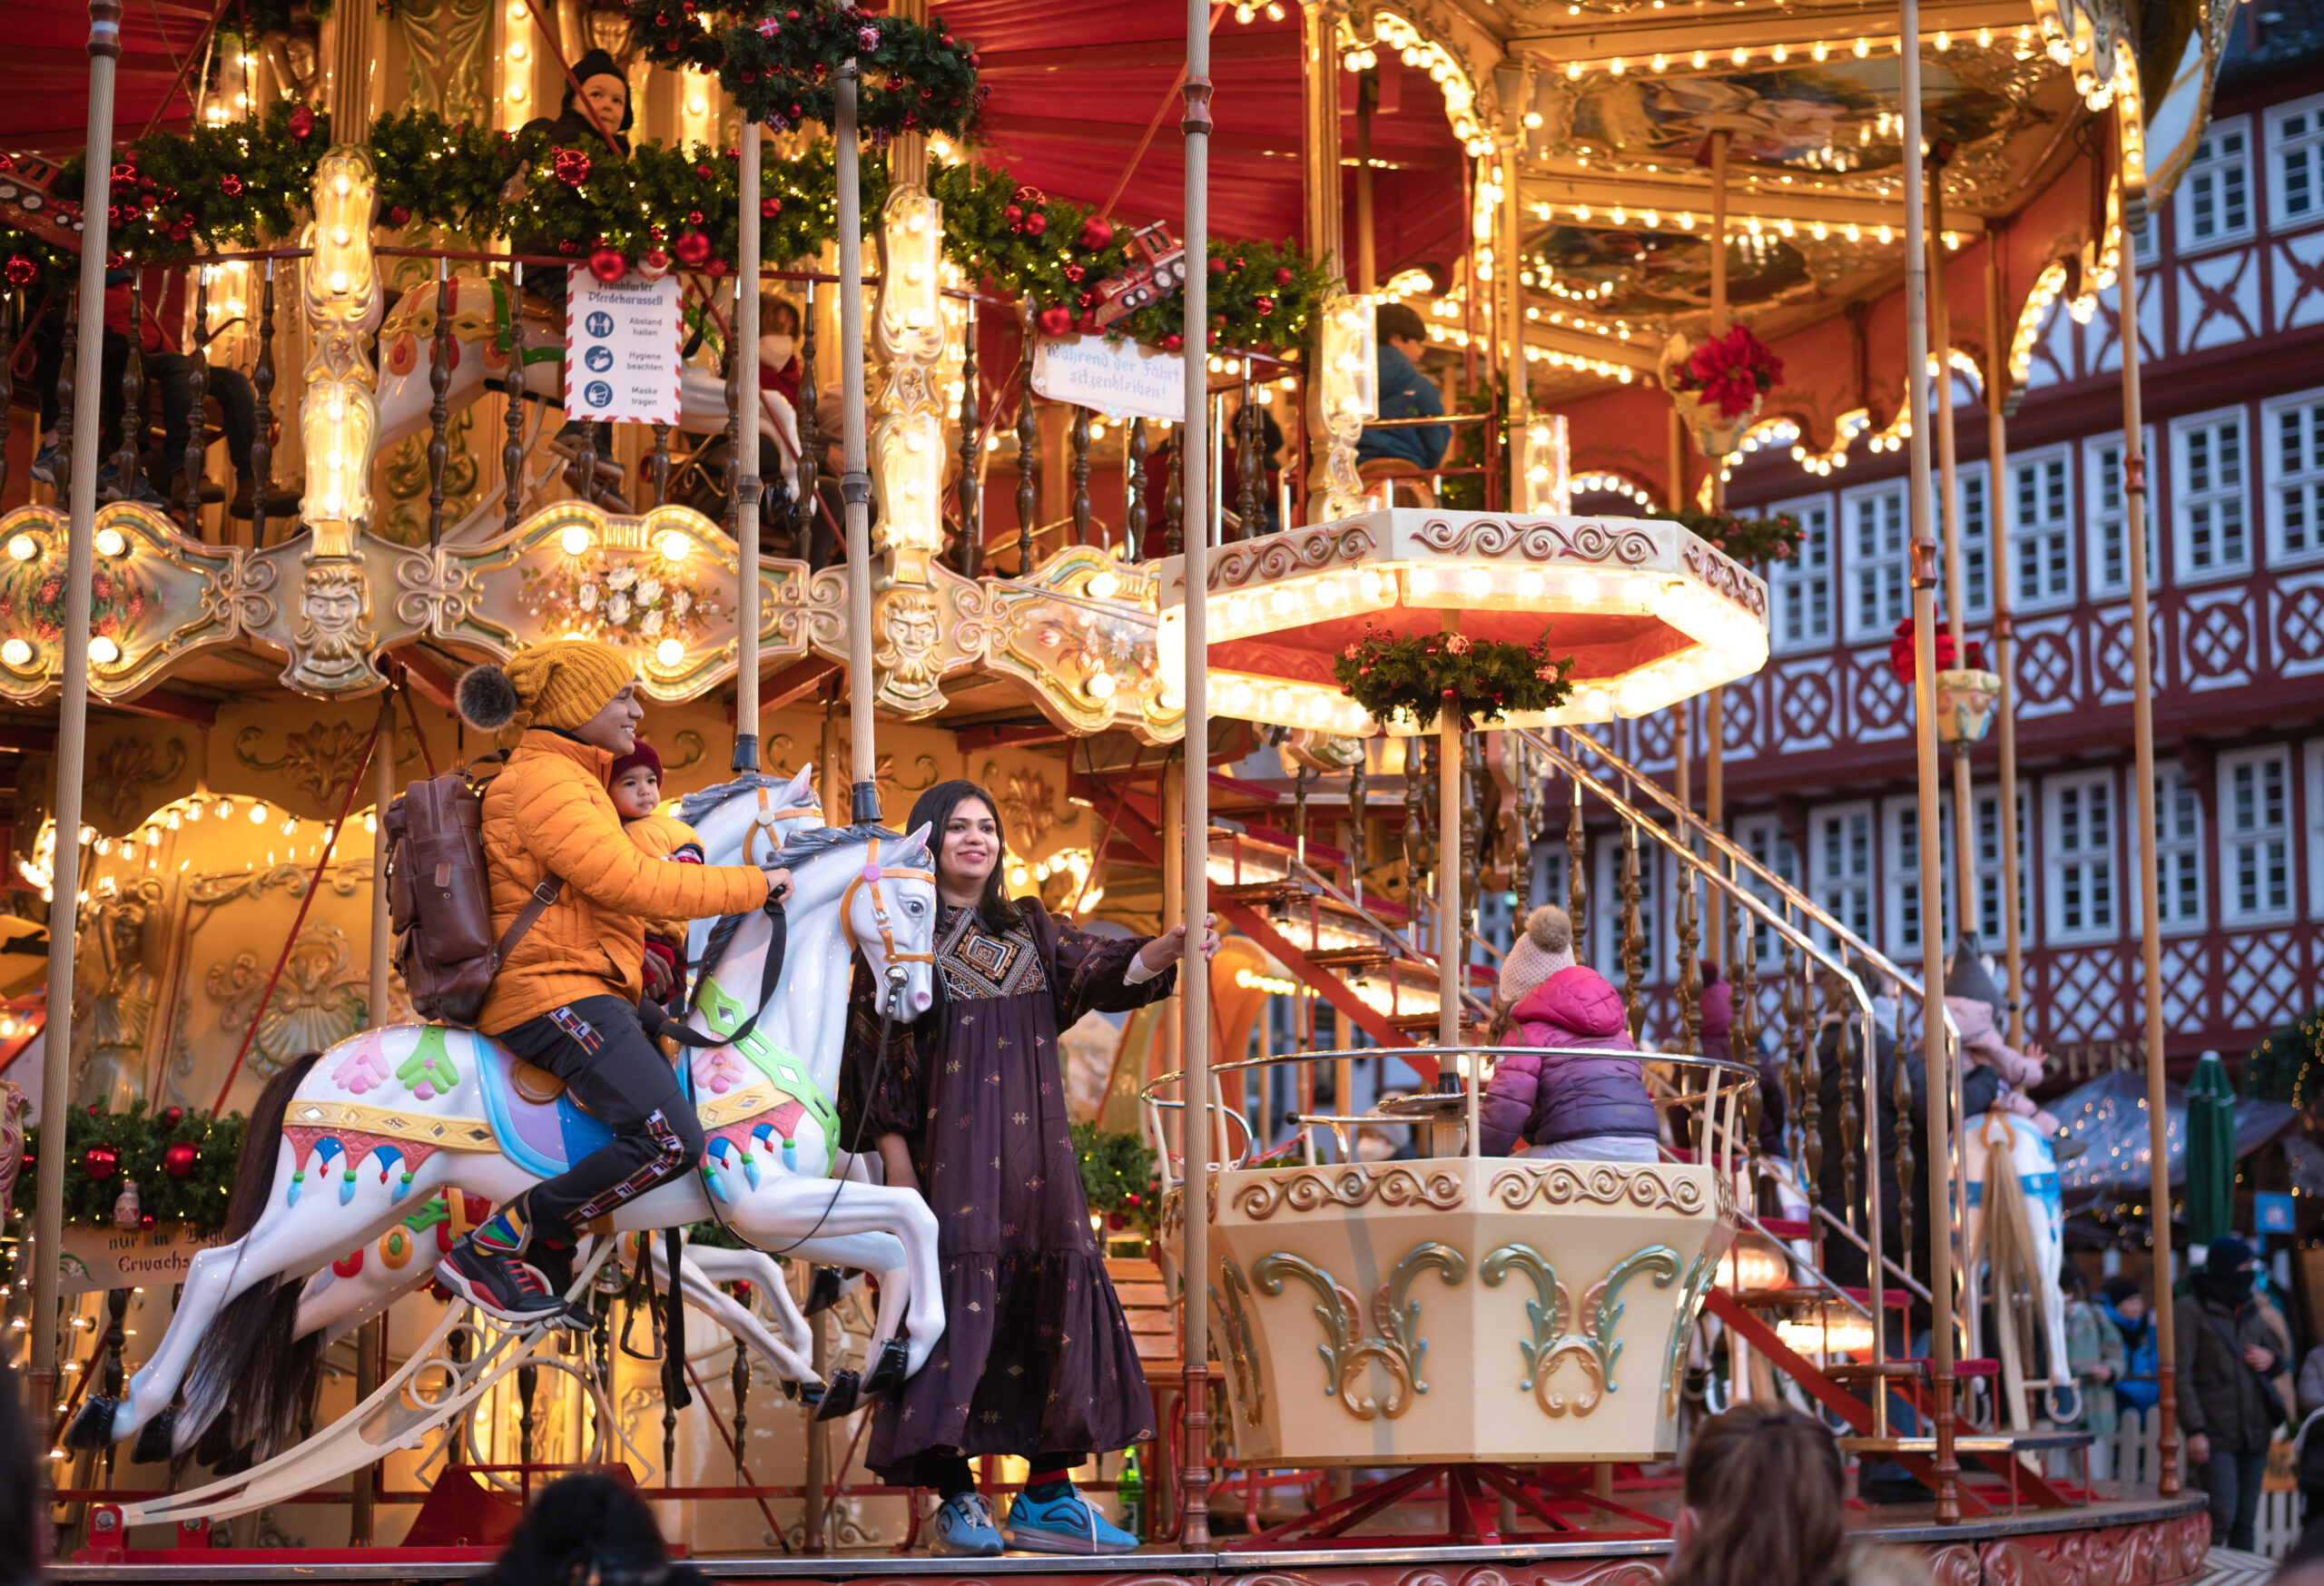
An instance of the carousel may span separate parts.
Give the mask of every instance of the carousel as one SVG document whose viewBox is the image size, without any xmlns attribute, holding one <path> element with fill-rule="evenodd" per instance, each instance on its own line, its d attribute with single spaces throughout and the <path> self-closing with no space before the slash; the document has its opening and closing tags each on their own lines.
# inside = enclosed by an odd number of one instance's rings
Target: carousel
<svg viewBox="0 0 2324 1586">
<path fill-rule="evenodd" d="M 1722 809 L 1723 694 L 1768 661 L 1771 563 L 1798 554 L 1799 525 L 1725 509 L 1729 471 L 1769 446 L 1827 474 L 1857 448 L 1910 451 L 1904 547 L 1922 831 L 1997 744 L 2005 852 L 2015 803 L 2006 581 L 1982 657 L 1965 631 L 1965 568 L 2002 556 L 2004 501 L 1972 544 L 1954 460 L 1965 388 L 2002 457 L 2013 396 L 2050 305 L 2136 288 L 2136 236 L 2201 134 L 2233 7 L 2083 0 L 1768 4 L 1200 4 L 1178 19 L 1118 9 L 518 0 L 386 5 L 27 5 L 32 87 L 0 123 L 0 748 L 17 754 L 0 1029 L 1 1335 L 49 1458 L 59 1579 L 455 1579 L 494 1557 L 541 1486 L 576 1470 L 615 1473 L 714 1579 L 974 1572 L 1366 1582 L 1659 1580 L 1689 1428 L 1733 1402 L 1787 1401 L 1832 1429 L 1856 1484 L 1918 1484 L 1851 1523 L 1927 1556 L 1947 1583 L 2060 1575 L 2171 1586 L 2201 1572 L 2208 1522 L 2178 1478 L 2169 1364 L 2152 1480 L 2093 1481 L 2063 1331 L 2056 1162 L 2024 1119 L 1966 1111 L 1947 983 L 1945 852 L 1920 845 L 1921 956 L 1901 960 L 1735 838 Z M 957 775 L 991 790 L 1010 890 L 1096 936 L 1224 930 L 1220 956 L 1137 1013 L 1085 1017 L 1058 1044 L 1090 1226 L 1145 1367 L 1148 1435 L 1082 1468 L 1079 1487 L 1145 1546 L 1127 1558 L 930 1558 L 931 1495 L 873 1473 L 871 1423 L 947 1335 L 934 1215 L 841 1130 L 846 1001 L 812 967 L 858 953 L 901 1009 L 929 1007 L 936 897 L 914 796 Z M 786 934 L 696 923 L 681 1063 L 707 1141 L 698 1167 L 588 1230 L 566 1327 L 503 1325 L 438 1282 L 437 1261 L 513 1192 L 564 1169 L 604 1128 L 479 1033 L 417 1016 L 395 953 L 413 881 L 390 868 L 397 798 L 493 749 L 452 707 L 466 669 L 576 639 L 630 655 L 665 799 L 717 865 L 797 854 Z M 1508 1059 L 1493 986 L 1533 905 L 1555 901 L 1622 999 L 1623 1039 L 1555 1055 L 1640 1062 L 1658 1130 L 1640 1160 L 1488 1153 L 1485 1093 Z M 2153 832 L 2142 832 L 2154 1202 L 2168 1205 Z M 2141 773 L 2153 759 L 2143 551 L 2131 537 Z M 2122 359 L 2131 492 L 2142 490 L 2137 338 Z M 1702 959 L 1732 966 L 1731 1025 L 1710 1031 Z M 975 1473 L 997 1495 L 1033 1473 L 993 1455 Z M 1452 399 L 1412 409 L 1415 365 Z"/>
</svg>

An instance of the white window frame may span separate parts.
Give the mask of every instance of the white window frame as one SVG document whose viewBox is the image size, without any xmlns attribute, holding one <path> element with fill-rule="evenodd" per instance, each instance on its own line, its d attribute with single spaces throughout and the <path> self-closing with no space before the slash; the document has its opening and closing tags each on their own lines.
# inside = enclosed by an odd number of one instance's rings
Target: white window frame
<svg viewBox="0 0 2324 1586">
<path fill-rule="evenodd" d="M 1880 940 L 1890 956 L 1900 961 L 1917 960 L 1923 951 L 1921 941 L 1920 871 L 1916 851 L 1905 842 L 1906 824 L 1917 825 L 1917 799 L 1899 796 L 1883 802 L 1880 820 L 1883 923 Z M 1955 856 L 1955 826 L 1950 796 L 1939 800 L 1941 923 L 1946 943 L 1955 941 L 1960 928 Z"/>
<path fill-rule="evenodd" d="M 1879 823 L 1875 807 L 1868 800 L 1817 807 L 1809 812 L 1809 894 L 1827 912 L 1866 941 L 1876 941 L 1878 923 L 1876 910 L 1878 889 Z M 1833 823 L 1838 823 L 1843 864 L 1836 873 L 1827 836 Z M 1860 872 L 1846 862 L 1859 846 L 1863 862 Z M 1818 927 L 1817 935 L 1830 947 L 1830 933 Z M 1861 830 L 1851 829 L 1860 820 Z"/>
<path fill-rule="evenodd" d="M 2309 740 L 2303 747 L 2305 844 L 2307 857 L 2309 911 L 2310 919 L 2324 918 L 2324 738 Z"/>
<path fill-rule="evenodd" d="M 1892 636 L 1896 622 L 1910 613 L 1910 481 L 1900 478 L 1844 491 L 1840 498 L 1840 568 L 1845 639 L 1850 643 L 1884 641 Z M 1858 513 L 1866 508 L 1880 514 L 1873 527 L 1876 541 L 1894 540 L 1866 550 Z M 1862 607 L 1866 578 L 1876 579 L 1880 611 L 1867 616 Z M 1886 518 L 1891 502 L 1896 515 L 1892 525 Z"/>
<path fill-rule="evenodd" d="M 2110 517 L 2119 517 L 2119 511 L 2110 514 L 2105 503 L 2104 455 L 2110 449 L 2121 449 L 2123 436 L 2117 431 L 2086 438 L 2083 446 L 2085 586 L 2092 600 L 2126 599 L 2130 592 L 2127 536 L 2124 539 L 2122 574 L 2119 583 L 2105 577 L 2104 538 Z M 2150 593 L 2160 588 L 2165 581 L 2166 571 L 2161 560 L 2156 507 L 2162 459 L 2151 426 L 2142 434 L 2142 447 L 2147 464 L 2147 489 L 2143 498 L 2146 524 Z"/>
<path fill-rule="evenodd" d="M 1769 514 L 1790 513 L 1798 517 L 1805 535 L 1798 555 L 1774 563 L 1767 575 L 1771 600 L 1770 648 L 1777 653 L 1806 653 L 1831 648 L 1837 638 L 1835 606 L 1840 586 L 1836 550 L 1838 535 L 1838 514 L 1834 497 L 1829 493 L 1773 504 L 1766 509 Z M 1803 631 L 1796 636 L 1789 632 L 1797 616 Z"/>
<path fill-rule="evenodd" d="M 1973 867 L 1977 894 L 1974 923 L 1984 949 L 1996 952 L 2006 943 L 2006 921 L 2004 912 L 2003 868 L 2000 847 L 2000 796 L 1998 785 L 1989 784 L 1973 789 Z M 2031 803 L 2026 787 L 2022 782 L 2017 791 L 2016 872 L 2018 876 L 2019 934 L 2022 946 L 2029 950 L 2039 944 L 2033 872 L 2028 865 L 2032 844 Z M 1994 928 L 1989 931 L 1986 927 L 1987 900 L 1991 900 Z"/>
<path fill-rule="evenodd" d="M 1961 514 L 1959 527 L 1966 586 L 1965 617 L 1972 622 L 1989 620 L 1992 615 L 1993 570 L 1990 565 L 1992 498 L 1989 463 L 1983 459 L 1957 464 Z M 1942 480 L 1932 478 L 1931 526 L 1942 544 L 1944 516 Z M 1937 609 L 1941 615 L 1949 609 L 1945 561 L 1940 551 Z"/>
<path fill-rule="evenodd" d="M 2270 565 L 2292 565 L 2324 559 L 2324 386 L 2271 399 L 2262 409 L 2260 436 L 2266 527 Z M 2280 438 L 2283 418 L 2297 413 L 2304 419 L 2308 453 L 2303 466 L 2286 467 Z M 2287 544 L 2292 516 L 2286 497 L 2297 495 L 2303 544 L 2296 547 Z M 2319 134 L 2319 181 L 2324 181 L 2324 133 Z"/>
<path fill-rule="evenodd" d="M 2271 107 L 2268 113 L 2266 163 L 2270 230 L 2278 232 L 2304 229 L 2324 222 L 2324 94 Z M 2289 154 L 2298 154 L 2307 171 L 2308 207 L 2298 216 L 2290 212 Z M 2306 124 L 2297 135 L 2285 133 L 2282 124 L 2295 116 L 2306 117 Z"/>
<path fill-rule="evenodd" d="M 1549 903 L 1566 908 L 1570 893 L 1567 883 L 1571 860 L 1561 828 L 1533 843 L 1529 854 L 1533 883 L 1532 897 L 1534 908 Z"/>
<path fill-rule="evenodd" d="M 1590 962 L 1620 990 L 1625 982 L 1620 962 L 1621 915 L 1620 880 L 1624 842 L 1619 830 L 1610 839 L 1600 840 L 1593 860 L 1593 891 L 1590 901 L 1590 930 L 1599 951 Z M 1672 880 L 1659 844 L 1642 835 L 1640 844 L 1640 927 L 1642 944 L 1642 985 L 1660 984 L 1667 977 L 1665 969 L 1671 961 L 1670 923 L 1676 910 L 1659 907 L 1661 888 Z"/>
<path fill-rule="evenodd" d="M 2284 744 L 2221 754 L 2217 763 L 2218 853 L 2221 892 L 2221 923 L 2223 928 L 2239 929 L 2288 922 L 2295 917 L 2298 904 L 2293 870 L 2295 806 L 2290 751 Z M 2284 886 L 2280 901 L 2259 893 L 2248 906 L 2244 901 L 2245 856 L 2241 850 L 2247 842 L 2252 847 L 2253 877 L 2264 889 L 2266 869 L 2280 867 Z M 2266 769 L 2271 763 L 2280 767 L 2281 782 L 2276 823 L 2268 822 Z M 2244 825 L 2246 772 L 2250 773 L 2248 789 L 2253 824 Z"/>
<path fill-rule="evenodd" d="M 2191 160 L 2180 179 L 2174 197 L 2174 235 L 2176 254 L 2185 257 L 2249 241 L 2257 231 L 2257 194 L 2251 171 L 2252 129 L 2248 115 L 2215 119 L 2203 130 Z M 2219 183 L 2211 195 L 2221 224 L 2210 236 L 2197 237 L 2198 210 L 2209 183 Z M 2243 212 L 2240 224 L 2227 224 L 2226 207 L 2232 202 L 2227 190 L 2240 184 Z"/>
<path fill-rule="evenodd" d="M 2010 582 L 2012 612 L 2030 612 L 2072 606 L 2076 596 L 2074 546 L 2076 522 L 2074 462 L 2072 448 L 2060 445 L 2009 457 L 2008 534 L 2009 566 L 2005 575 Z M 2023 509 L 2027 476 L 2033 476 L 2036 511 L 2031 517 Z M 2034 557 L 2035 578 L 2030 591 L 2024 575 L 2029 552 Z"/>
<path fill-rule="evenodd" d="M 2174 762 L 2156 767 L 2156 841 L 2161 929 L 2166 934 L 2196 933 L 2204 930 L 2208 915 L 2204 852 L 2205 821 L 2200 791 L 2182 765 Z"/>
<path fill-rule="evenodd" d="M 2045 940 L 2053 946 L 2108 942 L 2121 939 L 2125 916 L 2122 835 L 2120 779 L 2112 769 L 2045 777 L 2042 792 Z M 2102 792 L 2102 814 L 2093 815 L 2093 792 Z M 2093 824 L 2102 822 L 2103 832 L 2093 832 Z M 2076 908 L 2082 911 L 2079 921 L 2072 917 Z"/>
<path fill-rule="evenodd" d="M 2170 426 L 2173 489 L 2171 497 L 2174 578 L 2181 586 L 2249 576 L 2254 566 L 2250 412 L 2247 406 L 2236 405 L 2175 419 Z M 2214 542 L 2209 565 L 2197 565 L 2197 515 L 2209 514 L 2206 531 Z M 2194 436 L 2207 433 L 2205 466 L 2200 469 L 2190 461 Z M 2234 425 L 2233 451 L 2220 442 L 2219 430 L 2229 423 Z M 2240 547 L 2230 547 L 2230 534 Z"/>
<path fill-rule="evenodd" d="M 1799 857 L 1780 818 L 1770 813 L 1743 818 L 1737 823 L 1736 841 L 1746 852 L 1795 889 L 1801 886 Z M 1754 965 L 1763 972 L 1781 968 L 1787 949 L 1786 941 L 1762 921 L 1745 912 L 1745 927 L 1750 933 Z M 1771 889 L 1747 872 L 1742 878 L 1748 889 L 1780 914 L 1781 903 Z"/>
</svg>

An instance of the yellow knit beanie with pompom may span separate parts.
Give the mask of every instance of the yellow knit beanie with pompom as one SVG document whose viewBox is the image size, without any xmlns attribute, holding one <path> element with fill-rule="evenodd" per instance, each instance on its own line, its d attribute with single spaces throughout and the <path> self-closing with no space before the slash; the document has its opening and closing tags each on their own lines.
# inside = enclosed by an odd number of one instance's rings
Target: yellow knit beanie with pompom
<svg viewBox="0 0 2324 1586">
<path fill-rule="evenodd" d="M 613 645 L 591 640 L 569 639 L 528 645 L 502 666 L 480 665 L 463 675 L 457 697 L 460 714 L 473 727 L 490 732 L 541 727 L 574 731 L 595 718 L 635 675 L 634 661 Z"/>
</svg>

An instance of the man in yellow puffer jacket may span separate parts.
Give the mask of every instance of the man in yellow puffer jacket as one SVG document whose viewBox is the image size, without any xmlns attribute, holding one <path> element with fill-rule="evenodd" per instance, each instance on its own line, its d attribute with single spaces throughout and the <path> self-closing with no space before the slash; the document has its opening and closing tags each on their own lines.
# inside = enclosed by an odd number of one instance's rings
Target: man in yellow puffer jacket
<svg viewBox="0 0 2324 1586">
<path fill-rule="evenodd" d="M 481 838 L 490 880 L 493 934 L 501 935 L 543 884 L 556 877 L 563 888 L 497 970 L 478 1026 L 517 1056 L 563 1079 L 571 1096 L 613 1131 L 614 1141 L 516 1198 L 457 1243 L 438 1268 L 442 1281 L 488 1313 L 515 1324 L 562 1317 L 577 1228 L 694 1166 L 704 1147 L 703 1130 L 668 1061 L 644 1031 L 639 1014 L 645 919 L 694 919 L 748 911 L 778 901 L 787 878 L 754 867 L 674 864 L 650 855 L 626 836 L 606 789 L 613 761 L 632 750 L 641 715 L 631 660 L 609 645 L 569 640 L 527 647 L 503 667 L 479 665 L 463 675 L 457 698 L 463 719 L 486 733 L 521 732 L 504 770 L 485 789 Z"/>
</svg>

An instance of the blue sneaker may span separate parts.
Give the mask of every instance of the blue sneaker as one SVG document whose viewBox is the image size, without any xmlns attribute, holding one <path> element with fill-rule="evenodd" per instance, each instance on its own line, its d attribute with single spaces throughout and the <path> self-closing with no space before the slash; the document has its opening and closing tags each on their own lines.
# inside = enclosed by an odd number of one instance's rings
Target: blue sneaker
<svg viewBox="0 0 2324 1586">
<path fill-rule="evenodd" d="M 1140 1545 L 1137 1537 L 1105 1520 L 1069 1484 L 1062 1494 L 1038 1502 L 1022 1492 L 1013 1501 L 1003 1532 L 1009 1545 L 1019 1550 L 1047 1553 L 1089 1555 L 1134 1552 Z"/>
<path fill-rule="evenodd" d="M 50 442 L 40 447 L 27 471 L 31 480 L 45 485 L 53 486 L 56 483 L 55 473 L 61 448 L 57 443 Z"/>
<path fill-rule="evenodd" d="M 109 464 L 100 470 L 98 477 L 98 497 L 101 504 L 128 499 L 147 507 L 167 508 L 171 504 L 155 490 L 148 476 L 141 469 L 137 472 L 131 489 L 123 491 L 117 465 Z"/>
<path fill-rule="evenodd" d="M 1004 1551 L 1001 1536 L 995 1526 L 989 1503 L 981 1493 L 971 1491 L 943 1502 L 935 1514 L 930 1551 L 932 1556 L 971 1557 L 997 1557 Z"/>
</svg>

